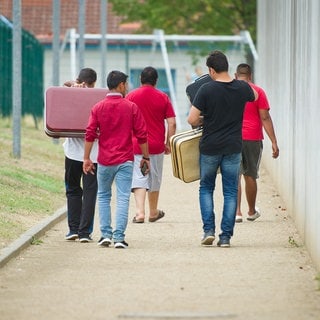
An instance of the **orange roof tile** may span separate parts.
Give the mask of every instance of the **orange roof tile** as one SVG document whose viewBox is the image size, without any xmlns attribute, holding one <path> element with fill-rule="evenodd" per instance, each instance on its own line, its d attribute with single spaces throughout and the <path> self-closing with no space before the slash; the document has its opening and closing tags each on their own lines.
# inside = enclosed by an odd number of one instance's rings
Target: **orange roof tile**
<svg viewBox="0 0 320 320">
<path fill-rule="evenodd" d="M 21 9 L 22 27 L 37 37 L 42 42 L 51 42 L 52 38 L 52 26 L 53 0 L 21 0 Z M 62 37 L 65 33 L 68 28 L 74 28 L 78 29 L 78 24 L 79 0 L 60 0 L 60 33 Z M 112 11 L 112 4 L 108 3 L 107 14 L 107 33 L 114 34 L 129 34 L 133 33 L 140 27 L 140 23 L 121 24 L 122 18 L 115 15 Z M 100 34 L 100 0 L 88 0 L 86 3 L 86 10 L 85 33 Z M 5 16 L 12 21 L 12 4 L 13 0 L 1 0 L 0 5 L 0 14 Z"/>
</svg>

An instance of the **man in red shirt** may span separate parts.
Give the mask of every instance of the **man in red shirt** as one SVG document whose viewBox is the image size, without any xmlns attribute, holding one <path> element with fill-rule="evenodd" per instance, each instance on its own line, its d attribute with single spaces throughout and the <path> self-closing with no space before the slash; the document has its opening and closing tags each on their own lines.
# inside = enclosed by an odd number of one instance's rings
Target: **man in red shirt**
<svg viewBox="0 0 320 320">
<path fill-rule="evenodd" d="M 143 223 L 145 218 L 145 206 L 146 192 L 148 189 L 149 211 L 149 222 L 154 222 L 160 219 L 164 216 L 164 212 L 157 208 L 158 204 L 159 194 L 162 177 L 164 154 L 170 154 L 170 148 L 169 141 L 171 136 L 175 134 L 176 128 L 175 112 L 168 96 L 164 93 L 156 88 L 158 76 L 157 70 L 152 67 L 145 67 L 140 76 L 141 86 L 131 92 L 125 97 L 129 100 L 137 104 L 142 113 L 147 124 L 148 136 L 148 142 L 151 165 L 151 172 L 147 175 L 142 174 L 140 168 L 140 163 L 143 152 L 135 138 L 134 141 L 134 152 L 135 156 L 132 189 L 134 193 L 136 205 L 136 214 L 132 221 L 135 223 Z"/>
<path fill-rule="evenodd" d="M 252 72 L 251 67 L 247 64 L 243 63 L 243 64 L 238 65 L 235 77 L 239 80 L 243 80 L 249 83 L 251 87 L 255 89 L 258 94 L 258 99 L 253 102 L 247 102 L 245 108 L 243 117 L 242 136 L 243 141 L 242 154 L 241 169 L 240 171 L 244 178 L 245 184 L 245 190 L 248 207 L 248 221 L 253 221 L 260 217 L 259 209 L 256 207 L 257 187 L 256 179 L 258 178 L 258 174 L 263 147 L 263 127 L 272 144 L 272 157 L 276 159 L 279 155 L 279 150 L 272 120 L 269 111 L 269 102 L 263 89 L 251 82 L 252 78 Z M 241 181 L 239 178 L 239 183 L 238 200 L 236 216 L 236 222 L 242 222 L 241 201 Z"/>
<path fill-rule="evenodd" d="M 149 173 L 149 156 L 147 138 L 147 130 L 145 121 L 141 112 L 135 103 L 131 102 L 124 98 L 128 88 L 127 75 L 119 71 L 111 71 L 107 78 L 107 84 L 110 91 L 107 95 L 105 99 L 99 102 L 92 108 L 85 136 L 85 146 L 83 166 L 84 174 L 93 173 L 94 165 L 90 158 L 90 154 L 94 140 L 98 139 L 97 177 L 98 185 L 98 198 L 101 238 L 97 244 L 101 246 L 109 246 L 113 240 L 115 248 L 125 248 L 129 245 L 125 240 L 125 231 L 127 226 L 128 216 L 129 202 L 131 191 L 133 164 L 134 159 L 132 137 L 135 137 L 140 148 L 142 156 L 139 165 L 141 167 L 146 166 L 146 173 Z M 117 192 L 116 207 L 116 218 L 114 231 L 111 225 L 111 188 L 114 180 L 115 180 Z"/>
</svg>

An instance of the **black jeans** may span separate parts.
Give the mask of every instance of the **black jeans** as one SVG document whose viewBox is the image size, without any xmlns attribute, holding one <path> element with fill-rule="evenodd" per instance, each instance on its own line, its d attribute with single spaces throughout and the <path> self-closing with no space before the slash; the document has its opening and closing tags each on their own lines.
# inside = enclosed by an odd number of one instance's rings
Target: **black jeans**
<svg viewBox="0 0 320 320">
<path fill-rule="evenodd" d="M 69 230 L 72 233 L 78 234 L 79 238 L 89 236 L 93 230 L 93 226 L 97 193 L 97 183 L 96 168 L 94 175 L 90 174 L 84 174 L 82 168 L 83 162 L 70 159 L 65 156 L 65 183 L 67 202 L 67 211 Z M 81 179 L 82 181 L 82 187 L 81 184 Z M 96 163 L 95 165 L 97 169 Z"/>
</svg>

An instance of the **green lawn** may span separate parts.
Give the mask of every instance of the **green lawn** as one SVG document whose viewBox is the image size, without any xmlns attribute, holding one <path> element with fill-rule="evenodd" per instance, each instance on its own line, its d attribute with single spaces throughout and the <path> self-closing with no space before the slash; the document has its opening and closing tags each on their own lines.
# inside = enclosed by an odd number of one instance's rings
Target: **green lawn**
<svg viewBox="0 0 320 320">
<path fill-rule="evenodd" d="M 0 248 L 4 247 L 17 238 L 24 232 L 47 216 L 53 214 L 56 210 L 65 205 L 64 182 L 64 157 L 62 145 L 64 139 L 55 139 L 55 141 L 44 133 L 43 127 L 43 123 L 39 121 L 39 129 L 36 129 L 34 123 L 31 118 L 27 117 L 22 119 L 21 135 L 21 158 L 17 159 L 13 157 L 13 137 L 12 120 L 7 118 L 0 118 L 0 233 Z"/>
</svg>

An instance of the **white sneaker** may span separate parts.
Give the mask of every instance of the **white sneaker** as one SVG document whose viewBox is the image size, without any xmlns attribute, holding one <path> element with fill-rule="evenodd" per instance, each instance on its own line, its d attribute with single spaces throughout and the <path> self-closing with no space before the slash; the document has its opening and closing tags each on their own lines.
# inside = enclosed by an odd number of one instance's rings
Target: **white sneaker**
<svg viewBox="0 0 320 320">
<path fill-rule="evenodd" d="M 235 223 L 236 221 L 236 223 L 240 223 L 244 221 L 243 220 L 242 216 L 238 215 L 236 215 Z"/>
<path fill-rule="evenodd" d="M 248 221 L 253 221 L 260 217 L 261 215 L 257 208 L 256 207 L 255 213 L 253 215 L 249 215 L 247 218 Z"/>
</svg>

